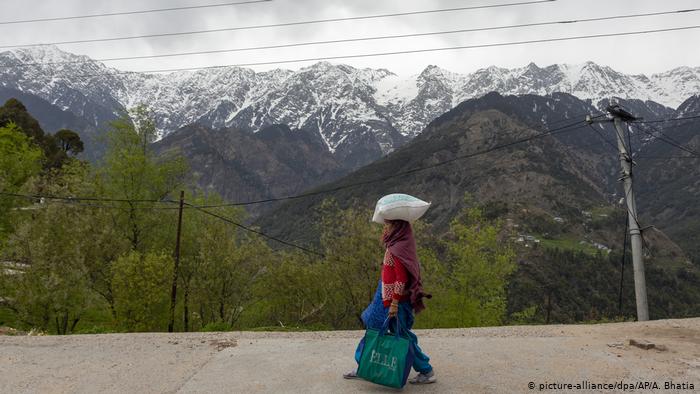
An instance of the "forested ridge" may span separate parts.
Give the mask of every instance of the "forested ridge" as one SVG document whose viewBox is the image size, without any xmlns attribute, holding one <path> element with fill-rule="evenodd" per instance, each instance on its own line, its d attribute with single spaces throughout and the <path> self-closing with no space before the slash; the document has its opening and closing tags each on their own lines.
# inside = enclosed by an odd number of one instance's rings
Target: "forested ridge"
<svg viewBox="0 0 700 394">
<path fill-rule="evenodd" d="M 220 205 L 224 201 L 211 190 L 198 188 L 186 161 L 176 150 L 158 156 L 152 148 L 156 130 L 148 109 L 141 107 L 111 124 L 105 142 L 107 149 L 103 159 L 94 165 L 80 159 L 81 143 L 68 129 L 47 135 L 18 101 L 10 101 L 0 108 L 0 192 L 0 326 L 59 334 L 113 332 L 166 331 L 174 308 L 174 329 L 180 331 L 247 329 L 360 329 L 359 315 L 369 301 L 377 285 L 383 249 L 379 241 L 381 227 L 370 222 L 370 206 L 327 198 L 308 215 L 316 241 L 307 245 L 319 254 L 286 247 L 230 223 L 248 223 L 246 210 L 236 207 L 207 208 L 228 221 L 204 213 L 192 206 Z M 556 233 L 566 234 L 566 228 L 542 214 L 508 202 L 480 201 L 467 194 L 459 196 L 461 207 L 441 229 L 423 221 L 415 224 L 426 289 L 434 296 L 416 322 L 419 327 L 459 327 L 527 323 L 571 322 L 630 319 L 634 316 L 630 265 L 625 273 L 622 308 L 618 308 L 620 252 L 605 252 L 593 247 L 554 241 Z M 651 311 L 654 317 L 677 317 L 697 315 L 699 276 L 695 267 L 683 265 L 663 268 L 652 265 L 648 272 Z M 180 190 L 185 190 L 179 264 L 175 272 L 174 254 Z M 605 220 L 622 221 L 620 212 L 608 207 L 608 214 L 601 215 L 589 225 L 605 227 Z M 521 233 L 548 235 L 550 241 L 527 244 L 517 239 Z M 175 304 L 171 305 L 173 279 L 177 289 Z M 61 196 L 65 199 L 26 196 Z"/>
</svg>

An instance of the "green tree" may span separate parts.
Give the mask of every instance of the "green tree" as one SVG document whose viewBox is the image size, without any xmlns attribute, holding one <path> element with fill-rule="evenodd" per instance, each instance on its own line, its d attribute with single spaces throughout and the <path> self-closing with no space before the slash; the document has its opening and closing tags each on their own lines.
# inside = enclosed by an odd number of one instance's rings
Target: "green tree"
<svg viewBox="0 0 700 394">
<path fill-rule="evenodd" d="M 6 126 L 10 123 L 14 123 L 26 136 L 30 138 L 39 146 L 43 148 L 46 140 L 46 136 L 38 121 L 30 115 L 25 106 L 18 100 L 13 98 L 12 98 L 5 102 L 3 106 L 0 106 L 0 126 Z"/>
<path fill-rule="evenodd" d="M 10 236 L 2 257 L 18 269 L 0 272 L 0 293 L 6 295 L 6 303 L 26 325 L 61 334 L 73 332 L 88 309 L 96 304 L 96 296 L 90 289 L 86 266 L 89 249 L 94 247 L 82 224 L 89 222 L 89 212 L 75 206 L 47 201 L 42 204 L 37 204 L 17 212 L 12 219 L 16 221 L 15 230 Z M 84 178 L 87 171 L 83 163 L 77 162 L 64 166 L 61 173 L 53 173 L 43 179 L 37 179 L 31 187 L 35 189 L 39 187 L 50 194 L 70 195 L 81 189 Z"/>
<path fill-rule="evenodd" d="M 158 232 L 171 230 L 163 225 L 161 211 L 151 209 L 163 205 L 147 201 L 158 201 L 172 197 L 173 193 L 183 184 L 187 166 L 182 156 L 168 157 L 157 157 L 149 145 L 156 136 L 155 126 L 147 110 L 142 106 L 133 111 L 134 121 L 125 114 L 122 118 L 112 123 L 108 135 L 108 148 L 103 165 L 99 170 L 99 179 L 103 195 L 128 201 L 120 205 L 121 209 L 117 210 L 114 215 L 115 227 L 121 229 L 122 236 L 129 240 L 133 249 L 143 253 L 150 248 L 160 249 L 171 246 L 170 242 L 164 245 L 161 241 L 173 239 Z"/>
<path fill-rule="evenodd" d="M 506 288 L 510 275 L 515 271 L 514 252 L 508 244 L 506 235 L 500 222 L 486 219 L 481 209 L 474 207 L 467 208 L 451 223 L 450 232 L 444 243 L 445 255 L 439 257 L 434 253 L 423 251 L 424 265 L 431 281 L 434 285 L 434 299 L 420 321 L 421 326 L 440 327 L 461 327 L 495 325 L 502 324 L 506 311 Z"/>
<path fill-rule="evenodd" d="M 195 210 L 188 210 L 188 226 L 182 226 L 188 233 L 184 234 L 187 251 L 182 263 L 181 278 L 185 311 L 184 316 L 189 318 L 192 313 L 200 326 L 216 324 L 222 327 L 231 327 L 238 324 L 244 314 L 255 314 L 253 288 L 262 277 L 266 269 L 279 263 L 266 243 L 257 236 L 249 233 L 243 233 L 233 225 Z M 244 212 L 238 208 L 220 208 L 215 210 L 220 215 L 241 223 L 244 218 Z"/>
<path fill-rule="evenodd" d="M 36 119 L 29 113 L 24 105 L 17 99 L 11 98 L 2 106 L 0 106 L 0 127 L 4 127 L 11 123 L 13 123 L 43 151 L 45 159 L 42 163 L 45 169 L 60 168 L 65 162 L 69 161 L 68 151 L 75 156 L 83 150 L 83 143 L 77 133 L 67 130 L 62 130 L 56 135 L 46 134 Z M 69 145 L 70 149 L 63 149 L 68 141 L 67 137 L 70 141 Z"/>
<path fill-rule="evenodd" d="M 325 256 L 324 263 L 327 267 L 328 276 L 327 283 L 333 290 L 333 296 L 331 300 L 332 314 L 329 319 L 333 327 L 340 328 L 358 327 L 361 323 L 360 315 L 372 299 L 378 284 L 384 253 L 380 240 L 382 226 L 370 221 L 372 211 L 353 208 L 340 210 L 335 202 L 328 200 L 323 203 L 320 209 L 321 219 L 321 246 Z"/>
<path fill-rule="evenodd" d="M 10 122 L 5 126 L 0 128 L 0 192 L 9 193 L 17 193 L 28 180 L 39 173 L 43 156 L 41 150 L 33 145 L 30 138 L 23 134 L 14 123 Z M 10 231 L 9 224 L 10 209 L 14 206 L 14 200 L 8 196 L 0 196 L 0 239 Z"/>
<path fill-rule="evenodd" d="M 78 134 L 73 131 L 65 129 L 62 129 L 55 133 L 54 137 L 58 142 L 61 149 L 66 155 L 69 154 L 76 155 L 84 151 L 84 145 Z"/>
<path fill-rule="evenodd" d="M 115 307 L 120 325 L 129 331 L 163 331 L 167 327 L 169 306 L 169 291 L 172 278 L 173 263 L 172 256 L 164 252 L 160 253 L 150 252 L 143 254 L 133 251 L 116 260 L 112 266 L 112 279 L 115 303 Z"/>
<path fill-rule="evenodd" d="M 84 207 L 85 211 L 76 227 L 76 236 L 82 236 L 87 242 L 83 243 L 83 252 L 86 256 L 85 265 L 87 280 L 92 291 L 98 295 L 107 305 L 112 318 L 116 321 L 117 317 L 115 306 L 115 298 L 112 280 L 112 265 L 119 257 L 128 253 L 131 249 L 131 243 L 122 236 L 122 231 L 115 224 L 115 209 L 107 208 L 98 208 Z"/>
<path fill-rule="evenodd" d="M 289 250 L 277 252 L 269 258 L 262 259 L 258 264 L 264 269 L 252 288 L 253 300 L 241 317 L 240 327 L 325 328 L 357 328 L 361 326 L 360 315 L 372 299 L 378 283 L 384 251 L 380 243 L 381 226 L 370 223 L 371 212 L 352 208 L 341 210 L 333 200 L 327 200 L 315 213 L 319 219 L 320 243 L 323 257 L 299 250 Z"/>
<path fill-rule="evenodd" d="M 275 256 L 274 263 L 267 266 L 263 277 L 257 283 L 254 293 L 256 300 L 254 314 L 246 315 L 248 325 L 257 327 L 264 326 L 281 326 L 287 328 L 312 327 L 323 328 L 331 328 L 339 310 L 345 310 L 346 305 L 340 304 L 342 297 L 336 297 L 338 291 L 332 287 L 332 273 L 327 263 L 301 251 L 289 251 L 280 253 Z"/>
<path fill-rule="evenodd" d="M 22 133 L 20 129 L 14 123 L 10 123 L 4 127 L 0 127 L 0 186 L 4 190 L 17 190 L 32 176 L 37 174 L 41 168 L 42 152 L 32 144 L 31 139 Z"/>
</svg>

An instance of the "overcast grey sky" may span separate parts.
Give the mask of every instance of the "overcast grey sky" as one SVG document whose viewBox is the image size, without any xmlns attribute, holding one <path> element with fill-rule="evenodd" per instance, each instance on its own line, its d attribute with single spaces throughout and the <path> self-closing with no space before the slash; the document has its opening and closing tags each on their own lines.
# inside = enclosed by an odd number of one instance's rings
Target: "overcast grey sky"
<svg viewBox="0 0 700 394">
<path fill-rule="evenodd" d="M 368 20 L 350 21 L 255 30 L 84 44 L 60 45 L 64 50 L 97 58 L 220 49 L 311 41 L 470 28 L 672 10 L 700 7 L 699 0 L 559 0 L 551 3 Z M 275 0 L 267 3 L 135 15 L 34 23 L 0 25 L 0 45 L 7 45 L 77 39 L 158 33 L 252 25 L 478 5 L 510 3 L 518 0 Z M 655 73 L 683 65 L 700 66 L 700 29 L 677 32 L 549 43 L 341 60 L 331 61 L 359 67 L 386 68 L 400 75 L 415 74 L 431 63 L 462 74 L 490 65 L 517 67 L 533 62 L 541 66 L 557 63 L 579 63 L 589 60 L 629 73 Z M 479 44 L 696 25 L 700 25 L 700 12 L 619 21 L 595 22 L 424 37 L 279 49 L 139 60 L 105 62 L 110 66 L 125 70 L 141 70 L 245 63 L 463 45 Z M 0 21 L 219 3 L 228 0 L 125 0 L 117 1 L 73 0 L 2 0 Z M 313 62 L 250 67 L 256 70 L 279 68 L 297 69 Z"/>
</svg>

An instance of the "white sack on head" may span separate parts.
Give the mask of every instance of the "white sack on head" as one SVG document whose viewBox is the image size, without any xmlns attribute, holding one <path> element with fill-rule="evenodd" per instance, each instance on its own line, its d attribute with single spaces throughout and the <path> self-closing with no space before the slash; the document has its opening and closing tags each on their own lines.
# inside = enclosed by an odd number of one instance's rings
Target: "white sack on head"
<svg viewBox="0 0 700 394">
<path fill-rule="evenodd" d="M 406 194 L 390 194 L 383 197 L 377 202 L 372 220 L 377 223 L 383 224 L 385 220 L 402 220 L 412 222 L 420 218 L 432 204 Z"/>
</svg>

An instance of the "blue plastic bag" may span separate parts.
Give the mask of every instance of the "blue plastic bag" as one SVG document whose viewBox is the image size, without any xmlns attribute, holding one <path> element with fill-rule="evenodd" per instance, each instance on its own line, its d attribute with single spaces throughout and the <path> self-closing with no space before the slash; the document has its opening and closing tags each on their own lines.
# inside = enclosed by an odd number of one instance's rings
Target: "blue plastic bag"
<svg viewBox="0 0 700 394">
<path fill-rule="evenodd" d="M 384 307 L 382 299 L 382 282 L 380 280 L 376 291 L 372 301 L 362 313 L 361 318 L 366 328 L 380 329 L 388 316 L 388 308 Z"/>
</svg>

